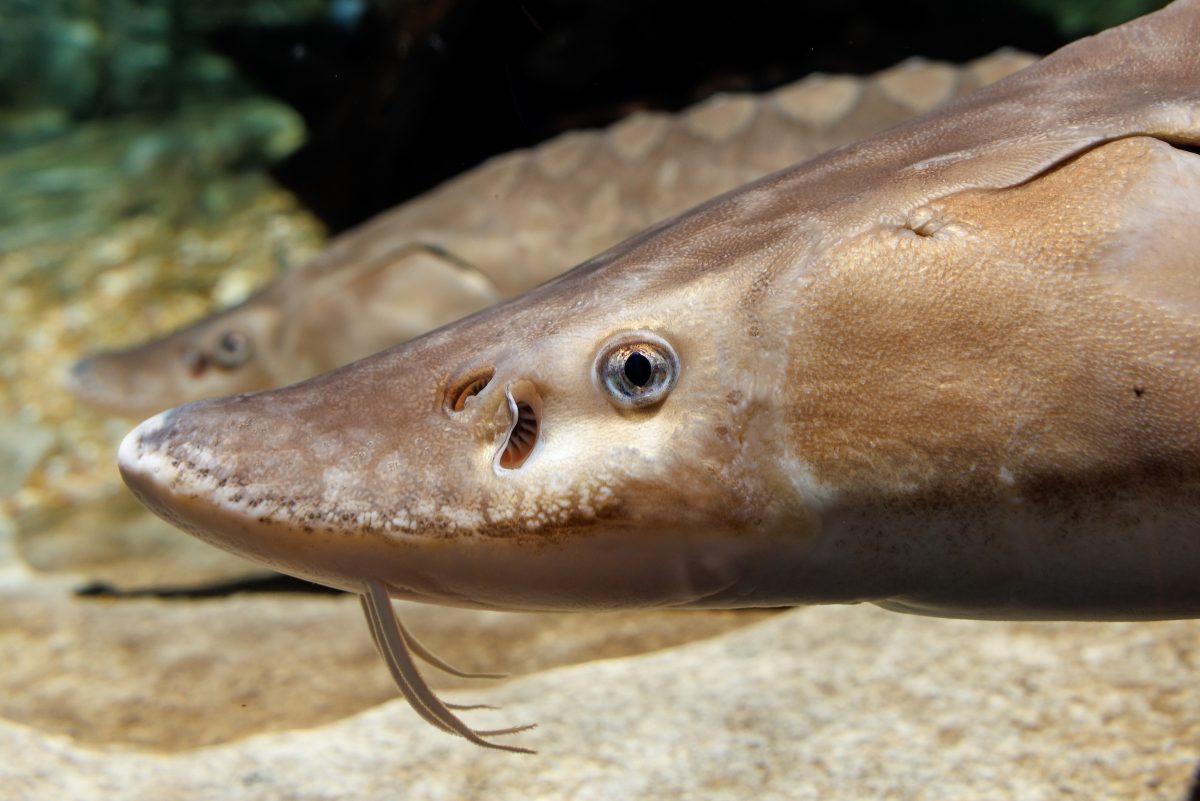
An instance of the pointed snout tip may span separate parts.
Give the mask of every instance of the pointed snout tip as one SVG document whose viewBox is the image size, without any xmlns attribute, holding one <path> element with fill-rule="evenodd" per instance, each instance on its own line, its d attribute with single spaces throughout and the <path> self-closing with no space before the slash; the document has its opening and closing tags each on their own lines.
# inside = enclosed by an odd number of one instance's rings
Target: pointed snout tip
<svg viewBox="0 0 1200 801">
<path fill-rule="evenodd" d="M 76 399 L 100 411 L 130 419 L 136 419 L 164 406 L 173 405 L 169 398 L 161 403 L 156 402 L 153 392 L 148 396 L 144 389 L 145 377 L 122 367 L 122 363 L 111 354 L 102 352 L 88 355 L 61 369 L 58 376 L 59 384 Z"/>
<path fill-rule="evenodd" d="M 169 422 L 176 410 L 168 410 L 155 415 L 139 424 L 124 437 L 118 448 L 117 455 L 118 468 L 127 486 L 145 503 L 152 494 L 151 487 L 163 480 L 162 472 L 166 464 L 160 445 Z"/>
<path fill-rule="evenodd" d="M 81 382 L 85 381 L 94 363 L 94 356 L 86 356 L 71 363 L 66 369 L 66 377 L 68 381 L 75 382 Z"/>
<path fill-rule="evenodd" d="M 59 371 L 59 383 L 69 392 L 77 398 L 87 401 L 94 395 L 94 357 L 89 356 L 80 359 Z"/>
</svg>

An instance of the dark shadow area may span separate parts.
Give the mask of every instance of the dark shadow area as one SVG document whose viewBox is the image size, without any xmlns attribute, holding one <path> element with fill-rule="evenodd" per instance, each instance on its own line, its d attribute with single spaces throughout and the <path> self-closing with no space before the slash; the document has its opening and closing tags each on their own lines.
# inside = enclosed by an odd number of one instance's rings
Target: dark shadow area
<svg viewBox="0 0 1200 801">
<path fill-rule="evenodd" d="M 810 72 L 871 73 L 914 55 L 960 63 L 1008 46 L 1045 54 L 1066 41 L 1050 18 L 1015 2 L 967 3 L 939 0 L 914 5 L 881 0 L 818 0 L 802 3 L 751 0 L 717 5 L 673 0 L 415 0 L 368 3 L 352 25 L 330 19 L 302 26 L 225 28 L 212 35 L 212 45 L 236 61 L 242 73 L 261 89 L 288 102 L 302 114 L 311 133 L 308 144 L 279 167 L 275 174 L 337 232 L 423 191 L 494 154 L 534 144 L 569 128 L 605 125 L 637 109 L 677 110 L 717 91 L 761 91 L 793 81 Z"/>
<path fill-rule="evenodd" d="M 224 597 L 246 593 L 296 593 L 326 595 L 340 595 L 343 591 L 280 574 L 257 578 L 248 578 L 197 586 L 144 588 L 135 590 L 121 590 L 105 582 L 93 582 L 79 588 L 74 592 L 77 597 L 109 599 L 153 598 L 186 600 Z"/>
</svg>

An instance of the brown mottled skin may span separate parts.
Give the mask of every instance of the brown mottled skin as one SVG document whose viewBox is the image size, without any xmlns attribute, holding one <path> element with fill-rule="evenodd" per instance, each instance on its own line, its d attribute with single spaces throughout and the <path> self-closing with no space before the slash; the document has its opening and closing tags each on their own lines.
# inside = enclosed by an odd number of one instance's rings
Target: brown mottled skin
<svg viewBox="0 0 1200 801">
<path fill-rule="evenodd" d="M 677 115 L 642 112 L 603 131 L 571 132 L 536 148 L 501 156 L 333 240 L 321 255 L 277 279 L 240 305 L 220 311 L 165 337 L 128 349 L 91 355 L 76 365 L 68 385 L 83 399 L 114 412 L 139 417 L 192 400 L 286 385 L 374 353 L 529 289 L 657 221 L 729 189 L 842 144 L 860 139 L 1027 66 L 1033 56 L 1003 51 L 962 67 L 912 60 L 868 78 L 817 75 L 763 95 L 720 95 Z M 247 338 L 246 358 L 220 358 L 220 338 L 231 332 Z"/>
<path fill-rule="evenodd" d="M 906 124 L 727 193 L 641 234 L 521 297 L 364 360 L 287 389 L 190 404 L 143 422 L 122 444 L 119 463 L 129 485 L 148 506 L 201 537 L 294 574 L 361 593 L 381 649 L 409 703 L 432 724 L 490 746 L 427 692 L 411 661 L 422 652 L 391 616 L 387 595 L 486 608 L 567 609 L 649 606 L 745 606 L 864 601 L 927 614 L 1032 619 L 1143 619 L 1200 615 L 1200 154 L 1200 0 L 1181 0 L 1161 12 L 1068 46 L 1024 71 Z M 613 377 L 639 375 L 642 367 L 602 370 L 615 343 L 678 360 L 670 381 L 641 377 L 654 403 L 630 409 Z M 516 469 L 498 463 L 520 409 L 537 409 L 537 444 Z M 456 412 L 460 377 L 490 371 L 490 381 Z"/>
</svg>

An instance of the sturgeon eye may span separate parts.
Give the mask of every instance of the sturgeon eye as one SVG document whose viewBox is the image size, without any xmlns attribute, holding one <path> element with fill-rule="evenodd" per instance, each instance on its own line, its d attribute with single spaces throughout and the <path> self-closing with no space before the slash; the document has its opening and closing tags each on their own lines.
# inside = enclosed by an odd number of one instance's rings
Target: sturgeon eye
<svg viewBox="0 0 1200 801">
<path fill-rule="evenodd" d="M 654 405 L 662 401 L 674 386 L 679 370 L 678 358 L 668 343 L 654 338 L 621 342 L 607 348 L 597 361 L 597 376 L 601 385 L 616 405 L 628 408 L 642 408 Z"/>
<path fill-rule="evenodd" d="M 252 353 L 252 347 L 249 339 L 243 332 L 236 330 L 230 330 L 223 333 L 217 340 L 213 351 L 212 360 L 220 366 L 226 369 L 232 369 L 240 366 L 248 361 Z"/>
</svg>

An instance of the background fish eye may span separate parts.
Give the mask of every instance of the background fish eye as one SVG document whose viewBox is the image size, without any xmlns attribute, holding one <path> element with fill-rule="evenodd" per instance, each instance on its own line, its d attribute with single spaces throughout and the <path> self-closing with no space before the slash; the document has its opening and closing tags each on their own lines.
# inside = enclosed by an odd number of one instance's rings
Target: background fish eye
<svg viewBox="0 0 1200 801">
<path fill-rule="evenodd" d="M 252 347 L 248 336 L 243 332 L 236 330 L 225 331 L 217 340 L 213 356 L 214 361 L 219 365 L 226 368 L 234 368 L 242 365 L 249 359 L 252 353 Z"/>
</svg>

